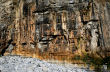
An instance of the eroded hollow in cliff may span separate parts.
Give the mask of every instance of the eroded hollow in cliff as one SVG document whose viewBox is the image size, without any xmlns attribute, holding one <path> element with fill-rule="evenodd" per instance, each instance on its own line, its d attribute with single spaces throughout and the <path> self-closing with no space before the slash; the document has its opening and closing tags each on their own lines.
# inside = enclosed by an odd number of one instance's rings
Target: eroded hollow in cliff
<svg viewBox="0 0 110 72">
<path fill-rule="evenodd" d="M 23 6 L 23 14 L 25 17 L 29 15 L 30 12 L 29 7 L 27 3 L 26 2 Z"/>
</svg>

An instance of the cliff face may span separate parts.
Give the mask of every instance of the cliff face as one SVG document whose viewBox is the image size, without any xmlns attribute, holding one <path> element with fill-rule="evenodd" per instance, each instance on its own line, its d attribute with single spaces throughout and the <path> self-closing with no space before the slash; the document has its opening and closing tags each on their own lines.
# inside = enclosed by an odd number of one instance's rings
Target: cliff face
<svg viewBox="0 0 110 72">
<path fill-rule="evenodd" d="M 52 58 L 56 59 L 60 59 L 64 58 L 68 59 L 75 55 L 82 55 L 86 53 L 91 53 L 96 54 L 102 57 L 107 56 L 109 56 L 110 46 L 110 25 L 109 27 L 110 21 L 110 2 L 102 0 L 103 1 L 93 0 L 66 0 L 68 1 L 62 0 L 43 0 L 45 1 L 39 0 L 3 0 L 1 1 L 0 2 L 0 29 L 0 50 L 1 54 L 5 54 L 6 55 L 10 53 L 12 54 L 28 56 L 35 57 L 52 59 Z"/>
</svg>

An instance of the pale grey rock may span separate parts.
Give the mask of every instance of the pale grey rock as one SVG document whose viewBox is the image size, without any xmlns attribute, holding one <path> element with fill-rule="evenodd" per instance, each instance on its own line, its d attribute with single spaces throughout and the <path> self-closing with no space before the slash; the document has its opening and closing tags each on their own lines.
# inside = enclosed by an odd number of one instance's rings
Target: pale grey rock
<svg viewBox="0 0 110 72">
<path fill-rule="evenodd" d="M 87 71 L 86 69 L 82 69 L 75 66 L 70 65 L 68 64 L 64 66 L 62 65 L 60 65 L 48 63 L 46 61 L 42 61 L 38 59 L 32 58 L 27 58 L 19 56 L 4 56 L 0 58 L 0 70 L 3 72 L 94 72 L 89 70 Z"/>
</svg>

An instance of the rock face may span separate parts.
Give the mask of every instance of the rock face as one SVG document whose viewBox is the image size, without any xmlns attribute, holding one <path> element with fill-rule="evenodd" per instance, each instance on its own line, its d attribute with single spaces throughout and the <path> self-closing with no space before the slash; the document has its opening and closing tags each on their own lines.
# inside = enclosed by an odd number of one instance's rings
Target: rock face
<svg viewBox="0 0 110 72">
<path fill-rule="evenodd" d="M 49 58 L 60 59 L 64 58 L 68 59 L 75 54 L 82 55 L 84 54 L 82 53 L 97 53 L 100 55 L 105 56 L 109 56 L 110 46 L 110 30 L 109 32 L 110 26 L 109 27 L 110 21 L 110 1 L 100 0 L 102 1 L 96 0 L 5 0 L 7 1 L 4 0 L 0 1 L 0 51 L 2 55 L 4 54 L 6 55 L 11 53 L 12 54 L 28 56 L 35 57 L 44 58 Z"/>
<path fill-rule="evenodd" d="M 14 3 L 10 0 L 1 0 L 0 3 L 0 55 L 4 53 L 6 48 L 10 45 L 13 39 L 12 34 L 13 36 L 14 28 L 12 28 L 14 24 L 15 17 L 15 13 L 14 8 L 12 3 Z"/>
</svg>

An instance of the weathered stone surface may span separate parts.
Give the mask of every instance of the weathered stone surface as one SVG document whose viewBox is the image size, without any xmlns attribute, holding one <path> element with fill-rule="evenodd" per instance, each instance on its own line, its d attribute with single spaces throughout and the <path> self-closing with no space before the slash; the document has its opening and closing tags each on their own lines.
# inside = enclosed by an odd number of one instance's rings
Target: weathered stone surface
<svg viewBox="0 0 110 72">
<path fill-rule="evenodd" d="M 52 59 L 52 58 L 61 60 L 62 59 L 68 59 L 75 55 L 75 54 L 82 55 L 85 53 L 97 53 L 101 55 L 102 56 L 109 56 L 110 46 L 110 39 L 109 41 L 110 33 L 109 29 L 110 19 L 109 21 L 110 15 L 110 2 L 108 1 L 103 0 L 99 2 L 99 0 L 43 0 L 9 0 L 5 1 L 4 0 L 0 1 L 0 41 L 0 51 L 3 55 L 5 51 L 5 55 L 9 54 L 11 51 L 11 54 L 21 55 L 34 57 L 45 58 L 43 59 L 48 58 Z"/>
</svg>

